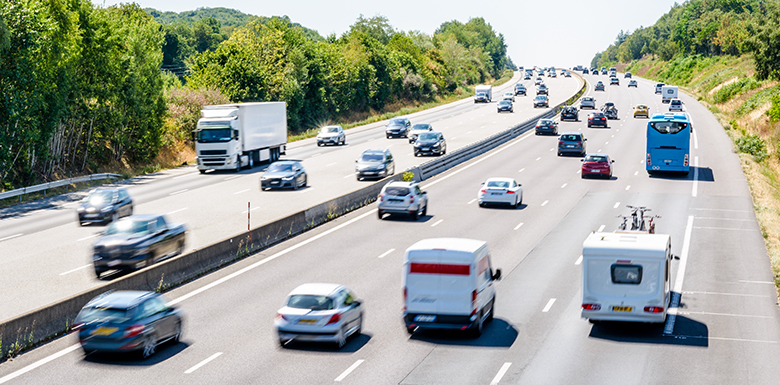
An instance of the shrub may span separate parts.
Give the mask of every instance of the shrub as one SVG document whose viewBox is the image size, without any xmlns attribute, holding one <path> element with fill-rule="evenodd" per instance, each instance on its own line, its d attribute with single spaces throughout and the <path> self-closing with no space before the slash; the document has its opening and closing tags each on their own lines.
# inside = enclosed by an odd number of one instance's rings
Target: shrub
<svg viewBox="0 0 780 385">
<path fill-rule="evenodd" d="M 772 104 L 770 108 L 767 112 L 767 114 L 772 122 L 776 122 L 780 120 L 780 93 L 774 93 L 771 97 L 771 102 Z"/>
<path fill-rule="evenodd" d="M 764 160 L 768 156 L 765 142 L 757 135 L 748 135 L 739 138 L 735 141 L 739 151 L 745 153 L 752 155 L 756 162 L 760 162 Z"/>
<path fill-rule="evenodd" d="M 713 98 L 714 102 L 718 103 L 722 103 L 727 101 L 739 94 L 758 88 L 762 83 L 754 78 L 751 77 L 742 79 L 724 86 L 716 92 L 714 93 Z"/>
</svg>

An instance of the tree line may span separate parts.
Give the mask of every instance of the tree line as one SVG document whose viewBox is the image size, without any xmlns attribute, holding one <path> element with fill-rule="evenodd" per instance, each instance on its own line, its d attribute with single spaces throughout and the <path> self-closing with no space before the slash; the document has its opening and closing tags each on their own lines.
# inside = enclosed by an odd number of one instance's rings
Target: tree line
<svg viewBox="0 0 780 385">
<path fill-rule="evenodd" d="M 16 0 L 0 4 L 0 191 L 64 177 L 152 161 L 164 146 L 174 146 L 188 139 L 202 105 L 216 103 L 283 100 L 288 102 L 289 131 L 295 133 L 360 112 L 379 110 L 394 102 L 426 101 L 455 92 L 460 88 L 500 77 L 505 69 L 514 67 L 507 55 L 503 36 L 481 18 L 443 23 L 433 34 L 397 31 L 384 16 L 359 17 L 345 34 L 324 37 L 291 21 L 286 17 L 246 17 L 238 11 L 201 9 L 179 14 L 142 9 L 134 3 L 102 8 L 88 0 Z"/>
</svg>

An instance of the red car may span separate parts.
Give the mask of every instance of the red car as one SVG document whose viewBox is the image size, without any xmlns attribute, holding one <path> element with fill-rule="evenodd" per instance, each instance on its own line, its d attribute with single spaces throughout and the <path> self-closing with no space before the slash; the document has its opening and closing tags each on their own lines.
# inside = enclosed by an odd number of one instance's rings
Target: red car
<svg viewBox="0 0 780 385">
<path fill-rule="evenodd" d="M 586 178 L 592 176 L 606 177 L 608 179 L 612 177 L 612 164 L 615 161 L 610 159 L 608 155 L 604 154 L 588 154 L 582 161 L 581 178 Z"/>
<path fill-rule="evenodd" d="M 605 127 L 607 127 L 607 119 L 605 115 L 601 112 L 592 112 L 588 117 L 588 122 L 586 126 L 591 127 L 595 125 Z"/>
</svg>

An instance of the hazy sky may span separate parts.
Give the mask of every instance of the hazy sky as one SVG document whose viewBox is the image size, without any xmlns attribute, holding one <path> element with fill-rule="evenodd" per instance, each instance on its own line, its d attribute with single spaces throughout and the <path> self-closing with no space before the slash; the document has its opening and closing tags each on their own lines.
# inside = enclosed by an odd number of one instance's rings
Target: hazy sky
<svg viewBox="0 0 780 385">
<path fill-rule="evenodd" d="M 405 31 L 416 30 L 431 34 L 445 21 L 456 20 L 464 22 L 473 17 L 483 17 L 498 32 L 504 35 L 510 57 L 517 66 L 550 66 L 569 67 L 579 64 L 589 64 L 595 53 L 603 50 L 612 43 L 620 30 L 632 30 L 654 24 L 660 16 L 669 11 L 675 0 L 559 0 L 548 3 L 544 1 L 475 1 L 453 0 L 446 1 L 408 0 L 383 1 L 331 0 L 277 0 L 273 1 L 255 0 L 137 0 L 139 5 L 165 11 L 181 12 L 202 7 L 223 7 L 236 9 L 245 13 L 262 16 L 289 16 L 292 21 L 317 31 L 323 36 L 333 33 L 341 36 L 361 13 L 366 17 L 380 14 L 387 17 L 396 29 Z M 127 1 L 93 0 L 94 3 L 108 6 Z"/>
</svg>

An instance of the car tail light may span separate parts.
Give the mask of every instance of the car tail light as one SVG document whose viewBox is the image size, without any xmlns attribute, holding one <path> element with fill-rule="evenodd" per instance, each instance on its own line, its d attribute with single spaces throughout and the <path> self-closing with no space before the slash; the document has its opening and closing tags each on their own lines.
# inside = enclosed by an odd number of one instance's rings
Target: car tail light
<svg viewBox="0 0 780 385">
<path fill-rule="evenodd" d="M 403 310 L 405 313 L 407 309 L 406 305 L 407 295 L 407 289 L 405 286 L 403 289 L 403 297 L 404 303 Z"/>
<path fill-rule="evenodd" d="M 576 145 L 581 146 L 582 144 L 582 142 L 576 142 Z"/>
<path fill-rule="evenodd" d="M 140 324 L 136 324 L 125 328 L 124 338 L 131 338 L 139 335 L 144 332 L 145 326 L 141 324 Z"/>
<path fill-rule="evenodd" d="M 284 320 L 286 321 L 287 319 L 283 314 L 279 313 L 277 313 L 276 318 L 275 316 L 276 320 Z"/>
<path fill-rule="evenodd" d="M 689 154 L 685 154 L 684 159 L 684 165 L 686 168 L 689 164 Z"/>
<path fill-rule="evenodd" d="M 506 193 L 509 194 L 513 194 L 516 192 L 509 190 L 507 190 Z"/>
<path fill-rule="evenodd" d="M 327 321 L 328 326 L 330 324 L 336 323 L 340 321 L 340 313 L 335 313 L 337 314 L 332 315 L 328 322 Z"/>
<path fill-rule="evenodd" d="M 601 305 L 600 304 L 586 303 L 581 305 L 583 310 L 592 311 L 597 311 L 601 309 Z"/>
<path fill-rule="evenodd" d="M 650 313 L 661 313 L 664 311 L 664 307 L 650 306 L 646 306 L 645 308 L 644 306 L 644 311 Z"/>
<path fill-rule="evenodd" d="M 474 290 L 472 292 L 471 298 L 472 296 L 472 305 L 473 311 L 472 309 L 471 315 L 475 315 L 477 312 L 477 292 L 478 291 Z"/>
<path fill-rule="evenodd" d="M 649 167 L 651 164 L 651 155 L 652 154 L 648 153 L 646 155 L 646 163 Z"/>
<path fill-rule="evenodd" d="M 559 146 L 564 145 L 564 142 L 562 141 L 558 141 Z"/>
<path fill-rule="evenodd" d="M 382 201 L 383 201 L 384 197 L 384 194 L 380 194 L 379 196 L 379 200 Z"/>
<path fill-rule="evenodd" d="M 410 203 L 414 203 L 414 196 L 410 196 Z"/>
<path fill-rule="evenodd" d="M 487 193 L 487 190 L 483 190 L 485 189 L 481 190 L 480 189 L 480 193 Z"/>
</svg>

